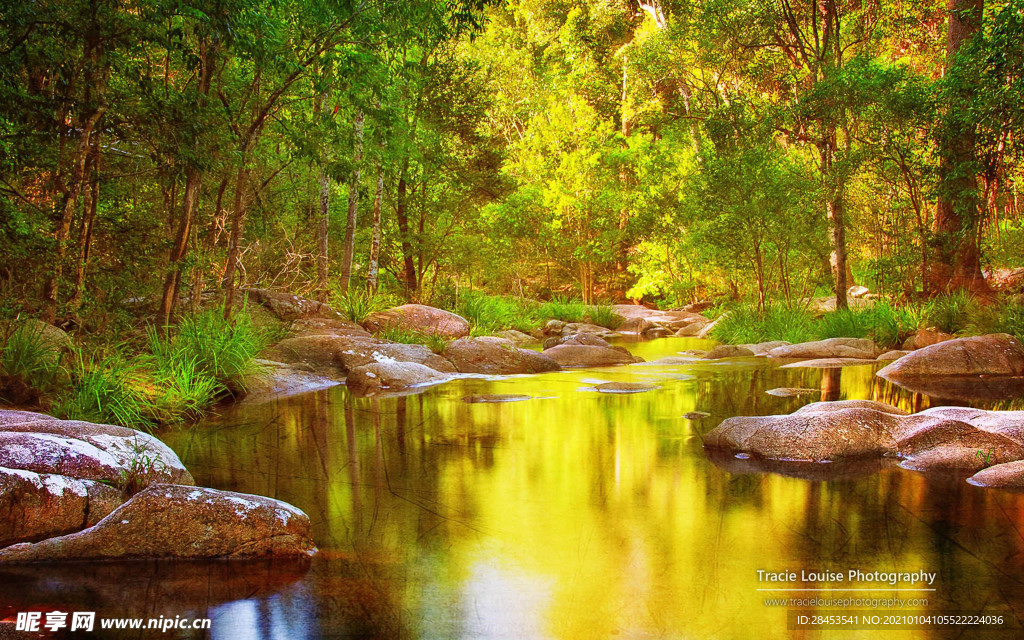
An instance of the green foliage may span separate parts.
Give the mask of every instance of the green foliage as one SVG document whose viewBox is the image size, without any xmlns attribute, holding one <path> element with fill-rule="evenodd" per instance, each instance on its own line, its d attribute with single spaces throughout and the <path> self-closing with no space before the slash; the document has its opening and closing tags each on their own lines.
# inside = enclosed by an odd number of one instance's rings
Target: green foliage
<svg viewBox="0 0 1024 640">
<path fill-rule="evenodd" d="M 570 323 L 575 323 L 582 322 L 587 318 L 588 310 L 588 306 L 577 300 L 574 300 L 564 296 L 554 296 L 551 301 L 541 304 L 536 313 L 536 317 L 546 320 L 554 319 Z"/>
<path fill-rule="evenodd" d="M 980 310 L 980 304 L 976 297 L 966 291 L 957 291 L 951 293 L 939 295 L 926 303 L 922 310 L 924 325 L 929 327 L 933 326 L 945 332 L 953 334 L 959 333 L 967 329 L 973 317 L 977 315 Z"/>
<path fill-rule="evenodd" d="M 449 341 L 446 337 L 437 334 L 399 328 L 397 327 L 387 327 L 374 334 L 378 338 L 390 342 L 409 344 L 419 344 L 425 346 L 435 353 L 439 354 L 443 353 L 446 348 Z"/>
<path fill-rule="evenodd" d="M 114 346 L 105 354 L 87 354 L 80 350 L 74 350 L 67 372 L 69 387 L 61 396 L 58 402 L 53 408 L 53 413 L 61 418 L 119 425 L 151 431 L 154 423 L 146 417 L 148 405 L 146 395 L 139 389 L 140 363 L 131 361 L 126 357 L 119 346 Z"/>
<path fill-rule="evenodd" d="M 625 319 L 621 316 L 617 314 L 611 306 L 603 305 L 590 306 L 587 312 L 587 319 L 590 323 L 605 327 L 612 329 L 617 329 Z"/>
<path fill-rule="evenodd" d="M 190 372 L 204 374 L 217 384 L 231 391 L 242 390 L 243 378 L 260 370 L 254 361 L 258 353 L 269 344 L 271 337 L 256 327 L 251 318 L 243 309 L 230 319 L 225 319 L 222 309 L 214 308 L 183 318 L 170 336 L 151 330 L 149 334 L 149 347 L 155 362 L 154 370 L 171 379 L 179 379 Z"/>
<path fill-rule="evenodd" d="M 983 308 L 969 325 L 970 332 L 979 334 L 1000 333 L 1008 333 L 1024 344 L 1024 303 L 1007 300 L 995 305 Z"/>
<path fill-rule="evenodd" d="M 3 344 L 0 348 L 0 378 L 8 378 L 8 383 L 19 382 L 35 390 L 44 390 L 53 384 L 59 367 L 60 352 L 44 336 L 41 329 L 29 323 L 21 323 L 7 331 Z"/>
<path fill-rule="evenodd" d="M 513 329 L 528 332 L 538 327 L 540 323 L 537 304 L 517 297 L 489 295 L 478 292 L 470 292 L 462 294 L 455 307 L 454 312 L 468 320 L 471 325 L 471 335 L 488 335 L 506 329 Z"/>
<path fill-rule="evenodd" d="M 870 307 L 854 310 L 850 309 L 827 313 L 816 322 L 816 332 L 820 338 L 846 337 L 855 338 L 867 338 L 884 347 L 898 347 L 905 338 L 919 328 L 920 320 L 920 313 L 917 307 L 908 307 L 896 308 L 887 303 L 880 303 Z"/>
<path fill-rule="evenodd" d="M 781 305 L 769 305 L 764 311 L 760 311 L 755 304 L 737 305 L 724 315 L 712 331 L 713 337 L 722 342 L 732 344 L 744 344 L 780 340 L 796 343 L 817 339 L 817 334 L 813 316 L 805 310 Z"/>
<path fill-rule="evenodd" d="M 353 322 L 360 324 L 366 320 L 373 313 L 395 306 L 398 302 L 393 298 L 382 293 L 370 293 L 360 289 L 351 289 L 345 294 L 335 293 L 332 300 L 332 307 L 344 314 Z"/>
</svg>

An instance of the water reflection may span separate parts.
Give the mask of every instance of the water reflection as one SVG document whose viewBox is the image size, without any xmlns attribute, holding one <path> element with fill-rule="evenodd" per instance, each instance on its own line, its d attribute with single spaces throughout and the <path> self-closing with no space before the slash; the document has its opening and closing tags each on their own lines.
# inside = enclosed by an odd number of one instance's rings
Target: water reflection
<svg viewBox="0 0 1024 640">
<path fill-rule="evenodd" d="M 822 399 L 875 398 L 915 412 L 932 402 L 873 376 L 875 366 L 827 370 L 781 369 L 760 359 L 625 367 L 493 380 L 461 380 L 402 398 L 352 398 L 343 387 L 239 409 L 216 420 L 165 436 L 203 485 L 274 496 L 296 504 L 310 515 L 321 552 L 301 579 L 279 582 L 260 595 L 209 604 L 217 637 L 528 638 L 788 638 L 785 607 L 765 607 L 755 571 L 786 568 L 938 571 L 941 577 L 927 609 L 937 612 L 1021 607 L 1024 570 L 1024 496 L 972 487 L 958 478 L 926 476 L 881 464 L 871 469 L 765 469 L 740 460 L 709 461 L 701 445 L 703 434 L 731 415 L 789 413 L 818 397 L 775 397 L 764 392 L 777 387 L 820 388 Z M 656 382 L 661 389 L 628 396 L 581 391 L 597 381 Z M 672 339 L 639 344 L 648 360 L 696 346 L 692 341 Z M 469 403 L 466 396 L 507 393 L 534 396 L 523 402 Z M 942 632 L 907 631 L 904 638 L 946 638 Z M 682 417 L 695 411 L 711 414 L 701 421 Z"/>
</svg>

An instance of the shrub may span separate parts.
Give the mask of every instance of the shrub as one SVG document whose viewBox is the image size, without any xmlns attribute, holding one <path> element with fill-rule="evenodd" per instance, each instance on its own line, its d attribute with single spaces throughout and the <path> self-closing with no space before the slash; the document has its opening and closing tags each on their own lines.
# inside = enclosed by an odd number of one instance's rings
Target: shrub
<svg viewBox="0 0 1024 640">
<path fill-rule="evenodd" d="M 762 312 L 753 305 L 748 304 L 738 306 L 725 313 L 712 331 L 712 335 L 719 341 L 731 344 L 743 344 L 779 340 L 783 340 L 795 343 L 808 341 L 817 338 L 813 317 L 807 311 L 782 305 L 772 305 Z"/>
<path fill-rule="evenodd" d="M 7 333 L 0 354 L 0 376 L 7 379 L 4 385 L 19 384 L 38 391 L 44 390 L 54 383 L 59 368 L 60 352 L 44 336 L 41 330 L 28 323 L 23 323 Z"/>
<path fill-rule="evenodd" d="M 366 320 L 370 314 L 395 306 L 397 301 L 386 295 L 379 293 L 369 293 L 360 289 L 351 289 L 345 294 L 335 293 L 332 300 L 332 306 L 344 314 L 353 322 L 360 324 Z"/>
<path fill-rule="evenodd" d="M 578 300 L 573 300 L 563 296 L 556 296 L 549 302 L 543 303 L 537 311 L 537 316 L 543 320 L 555 319 L 570 323 L 576 323 L 584 321 L 587 315 L 588 307 Z"/>
<path fill-rule="evenodd" d="M 590 322 L 594 324 L 612 329 L 617 329 L 625 319 L 616 313 L 612 307 L 607 305 L 598 305 L 589 307 L 587 312 L 587 316 Z"/>
<path fill-rule="evenodd" d="M 149 334 L 149 347 L 154 359 L 154 371 L 162 371 L 173 377 L 188 369 L 204 374 L 230 391 L 242 390 L 243 378 L 260 370 L 255 361 L 256 355 L 269 344 L 271 338 L 266 332 L 258 329 L 243 309 L 231 319 L 225 319 L 221 309 L 211 309 L 182 319 L 174 333 L 170 337 L 153 330 Z"/>
<path fill-rule="evenodd" d="M 512 297 L 482 294 L 475 292 L 469 292 L 461 296 L 453 311 L 471 323 L 471 335 L 485 335 L 510 328 L 528 332 L 540 324 L 537 305 L 524 299 Z"/>
<path fill-rule="evenodd" d="M 68 369 L 69 387 L 62 399 L 54 408 L 54 413 L 61 418 L 122 425 L 133 428 L 151 429 L 153 425 L 151 420 L 145 417 L 147 401 L 139 380 L 139 364 L 126 359 L 116 346 L 112 354 L 104 356 L 88 355 L 79 350 L 74 351 Z"/>
<path fill-rule="evenodd" d="M 816 333 L 822 338 L 844 337 L 857 338 L 868 338 L 883 346 L 896 346 L 906 337 L 918 328 L 920 320 L 920 311 L 915 307 L 906 307 L 897 309 L 886 303 L 880 303 L 870 307 L 856 310 L 846 309 L 826 314 L 817 321 Z"/>
<path fill-rule="evenodd" d="M 981 310 L 970 326 L 972 332 L 981 334 L 998 333 L 1008 333 L 1024 343 L 1024 303 L 1007 301 Z"/>
<path fill-rule="evenodd" d="M 925 326 L 933 326 L 947 333 L 954 334 L 964 331 L 980 311 L 980 305 L 977 299 L 971 293 L 961 291 L 945 294 L 936 297 L 924 305 L 922 312 Z"/>
</svg>

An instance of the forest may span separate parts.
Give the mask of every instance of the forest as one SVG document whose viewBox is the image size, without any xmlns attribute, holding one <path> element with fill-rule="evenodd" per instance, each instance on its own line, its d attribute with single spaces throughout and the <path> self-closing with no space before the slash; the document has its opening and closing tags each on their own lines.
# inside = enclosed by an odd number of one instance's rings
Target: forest
<svg viewBox="0 0 1024 640">
<path fill-rule="evenodd" d="M 1024 6 L 1021 2 L 713 1 L 706 2 L 413 0 L 141 1 L 75 0 L 3 4 L 0 37 L 0 284 L 4 316 L 25 312 L 97 330 L 146 312 L 165 321 L 214 292 L 230 307 L 237 287 L 259 285 L 330 300 L 356 290 L 438 304 L 467 289 L 545 299 L 560 293 L 586 302 L 639 300 L 671 306 L 722 295 L 768 303 L 832 290 L 841 306 L 854 282 L 882 294 L 912 298 L 954 289 L 985 293 L 993 269 L 1021 266 L 1020 167 L 1024 103 Z"/>
</svg>

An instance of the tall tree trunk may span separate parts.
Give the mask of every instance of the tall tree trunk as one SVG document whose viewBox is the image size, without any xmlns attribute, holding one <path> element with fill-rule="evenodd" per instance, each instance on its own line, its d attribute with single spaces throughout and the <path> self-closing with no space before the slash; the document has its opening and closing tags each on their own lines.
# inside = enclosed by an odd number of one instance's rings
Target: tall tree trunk
<svg viewBox="0 0 1024 640">
<path fill-rule="evenodd" d="M 407 175 L 410 161 L 406 159 L 403 164 L 397 187 L 396 206 L 396 218 L 400 233 L 403 256 L 405 285 L 408 293 L 413 296 L 417 289 L 417 278 L 413 252 L 410 240 L 410 233 L 407 209 Z"/>
<path fill-rule="evenodd" d="M 974 167 L 975 143 L 974 123 L 953 113 L 946 115 L 945 126 L 940 127 L 940 159 L 939 168 L 941 179 L 931 242 L 926 291 L 931 294 L 955 290 L 964 290 L 985 294 L 989 290 L 981 271 L 980 238 L 981 204 L 977 190 L 977 178 Z M 984 0 L 949 0 L 946 74 L 955 73 L 955 58 L 961 47 L 979 30 Z M 968 88 L 962 88 L 966 100 Z"/>
<path fill-rule="evenodd" d="M 379 256 L 381 241 L 381 211 L 384 188 L 384 172 L 383 163 L 379 163 L 377 171 L 377 181 L 375 198 L 373 204 L 371 241 L 369 255 L 366 286 L 369 293 L 377 292 L 378 282 Z"/>
<path fill-rule="evenodd" d="M 341 271 L 340 291 L 343 295 L 348 292 L 351 280 L 354 257 L 358 202 L 359 185 L 360 181 L 363 145 L 364 114 L 360 109 L 356 114 L 354 124 L 354 167 L 350 185 Z"/>
<path fill-rule="evenodd" d="M 317 235 L 317 298 L 320 303 L 327 303 L 329 294 L 329 214 L 330 192 L 330 179 L 326 170 L 327 157 L 325 152 L 325 157 L 321 159 L 318 178 L 319 192 Z M 315 115 L 322 114 L 327 98 L 327 93 L 323 92 L 315 105 Z"/>
<path fill-rule="evenodd" d="M 248 184 L 249 172 L 245 150 L 243 151 L 241 162 L 237 174 L 228 250 L 222 282 L 222 287 L 224 291 L 224 317 L 230 317 L 234 301 L 236 272 L 240 255 L 240 248 L 247 211 L 247 200 L 245 194 Z"/>
<path fill-rule="evenodd" d="M 836 309 L 848 309 L 847 290 L 847 254 L 845 236 L 845 221 L 844 188 L 843 179 L 835 175 L 836 132 L 834 126 L 827 126 L 819 149 L 821 170 L 830 192 L 827 198 L 826 210 L 829 229 L 830 251 L 829 261 L 836 301 Z"/>
<path fill-rule="evenodd" d="M 182 275 L 182 262 L 186 255 L 199 200 L 203 176 L 198 166 L 193 163 L 186 167 L 186 179 L 181 218 L 178 222 L 173 245 L 170 252 L 168 270 L 165 280 L 158 316 L 164 328 L 169 325 L 177 305 Z M 198 102 L 201 107 L 205 106 L 212 82 L 214 48 L 204 40 L 199 42 L 200 60 L 198 86 Z"/>
<path fill-rule="evenodd" d="M 98 131 L 92 137 L 92 146 L 87 168 L 89 176 L 90 186 L 88 203 L 84 208 L 79 234 L 77 246 L 78 259 L 76 265 L 71 297 L 69 301 L 69 308 L 76 317 L 81 306 L 85 275 L 90 252 L 94 225 L 98 207 L 99 189 L 100 151 L 99 142 L 100 135 Z"/>
</svg>

